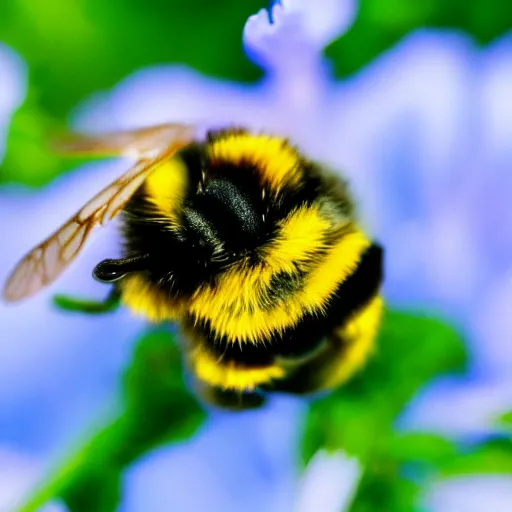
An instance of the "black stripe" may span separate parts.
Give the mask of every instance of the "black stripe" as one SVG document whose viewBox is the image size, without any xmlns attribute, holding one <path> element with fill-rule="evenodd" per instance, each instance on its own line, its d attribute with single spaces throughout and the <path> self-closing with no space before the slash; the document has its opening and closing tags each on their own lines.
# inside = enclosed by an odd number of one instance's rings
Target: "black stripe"
<svg viewBox="0 0 512 512">
<path fill-rule="evenodd" d="M 187 169 L 188 188 L 187 195 L 188 196 L 195 194 L 202 180 L 202 175 L 207 168 L 207 159 L 206 150 L 204 144 L 194 143 L 180 150 L 176 156 L 182 160 Z"/>
<path fill-rule="evenodd" d="M 263 310 L 269 310 L 278 306 L 287 300 L 290 296 L 304 288 L 307 272 L 298 268 L 293 273 L 281 271 L 273 275 L 268 286 L 262 290 L 258 298 L 258 306 Z"/>
<path fill-rule="evenodd" d="M 368 250 L 364 253 L 355 272 L 340 285 L 331 299 L 325 315 L 315 314 L 306 314 L 298 324 L 285 330 L 283 334 L 275 333 L 269 339 L 259 340 L 259 344 L 255 345 L 249 340 L 243 340 L 239 343 L 223 338 L 219 338 L 208 322 L 198 321 L 192 329 L 195 320 L 191 317 L 186 324 L 205 342 L 205 347 L 224 362 L 233 361 L 243 366 L 257 367 L 271 364 L 276 356 L 291 357 L 301 357 L 315 350 L 329 333 L 335 328 L 342 326 L 353 313 L 365 305 L 377 294 L 383 278 L 383 250 L 378 244 L 372 244 Z"/>
</svg>

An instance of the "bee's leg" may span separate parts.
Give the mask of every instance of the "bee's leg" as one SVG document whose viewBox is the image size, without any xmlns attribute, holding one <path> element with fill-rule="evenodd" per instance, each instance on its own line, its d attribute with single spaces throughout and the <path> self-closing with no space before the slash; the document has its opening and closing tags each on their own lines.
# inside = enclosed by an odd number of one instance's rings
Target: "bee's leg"
<svg viewBox="0 0 512 512">
<path fill-rule="evenodd" d="M 231 390 L 225 390 L 218 387 L 212 386 L 202 382 L 196 382 L 195 388 L 201 399 L 209 404 L 219 408 L 236 411 L 258 408 L 264 404 L 265 398 L 262 393 L 254 392 L 246 392 Z"/>
<path fill-rule="evenodd" d="M 90 314 L 102 314 L 114 311 L 120 306 L 120 295 L 117 288 L 113 287 L 107 297 L 102 301 L 97 301 L 61 295 L 57 295 L 53 297 L 53 301 L 54 305 L 63 310 L 73 312 L 78 312 Z"/>
</svg>

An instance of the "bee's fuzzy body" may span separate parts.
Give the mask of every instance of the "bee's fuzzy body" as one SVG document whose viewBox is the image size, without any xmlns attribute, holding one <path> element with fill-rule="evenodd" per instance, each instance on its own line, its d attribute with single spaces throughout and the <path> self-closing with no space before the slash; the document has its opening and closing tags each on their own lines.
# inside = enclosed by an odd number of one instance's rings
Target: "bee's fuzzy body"
<svg viewBox="0 0 512 512">
<path fill-rule="evenodd" d="M 187 146 L 170 159 L 159 164 L 124 209 L 123 224 L 126 258 L 147 256 L 147 269 L 128 274 L 116 284 L 124 305 L 154 322 L 177 321 L 182 330 L 188 363 L 206 397 L 223 406 L 249 406 L 258 402 L 258 390 L 280 390 L 303 393 L 331 387 L 343 381 L 360 368 L 371 352 L 381 316 L 382 302 L 379 293 L 382 277 L 382 249 L 370 241 L 357 224 L 346 183 L 303 157 L 283 139 L 236 130 L 211 132 L 206 141 Z"/>
</svg>

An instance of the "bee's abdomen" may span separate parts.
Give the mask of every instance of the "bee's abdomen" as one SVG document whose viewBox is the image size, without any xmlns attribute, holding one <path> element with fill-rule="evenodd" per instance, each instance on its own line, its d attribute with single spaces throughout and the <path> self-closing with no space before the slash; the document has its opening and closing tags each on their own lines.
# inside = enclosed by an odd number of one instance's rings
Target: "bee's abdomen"
<svg viewBox="0 0 512 512">
<path fill-rule="evenodd" d="M 340 328 L 361 309 L 378 295 L 383 276 L 383 252 L 380 246 L 373 244 L 364 253 L 355 272 L 339 285 L 330 300 L 327 307 L 320 313 L 305 313 L 299 321 L 283 330 L 273 332 L 269 337 L 257 340 L 251 339 L 232 340 L 227 336 L 220 336 L 210 322 L 197 323 L 196 319 L 190 317 L 183 322 L 190 342 L 202 351 L 201 357 L 205 359 L 210 358 L 217 363 L 219 367 L 236 368 L 241 372 L 258 369 L 262 371 L 279 367 L 276 362 L 283 359 L 291 360 L 304 358 L 318 350 L 333 331 Z M 284 286 L 280 282 L 278 287 Z"/>
</svg>

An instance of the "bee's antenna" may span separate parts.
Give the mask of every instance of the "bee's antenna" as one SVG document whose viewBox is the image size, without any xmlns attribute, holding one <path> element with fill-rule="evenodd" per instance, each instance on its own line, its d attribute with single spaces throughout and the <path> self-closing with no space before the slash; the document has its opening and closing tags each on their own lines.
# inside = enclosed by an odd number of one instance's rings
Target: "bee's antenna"
<svg viewBox="0 0 512 512">
<path fill-rule="evenodd" d="M 127 274 L 133 272 L 147 269 L 147 261 L 149 258 L 149 254 L 145 254 L 145 255 L 122 259 L 106 259 L 100 262 L 93 270 L 93 277 L 97 280 L 104 283 L 110 283 L 119 280 Z"/>
</svg>

